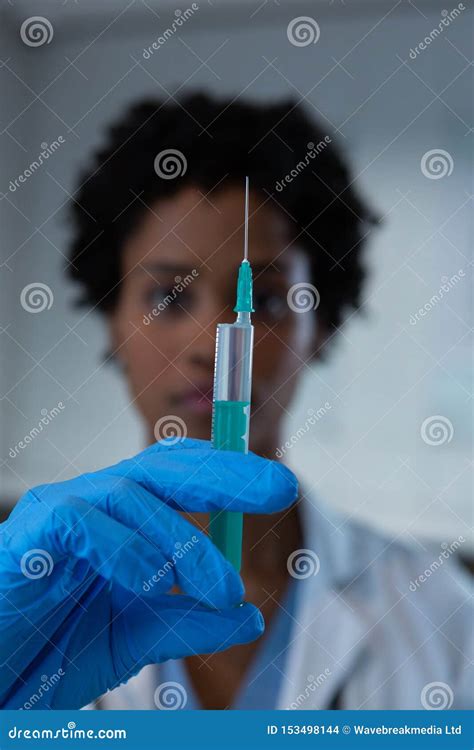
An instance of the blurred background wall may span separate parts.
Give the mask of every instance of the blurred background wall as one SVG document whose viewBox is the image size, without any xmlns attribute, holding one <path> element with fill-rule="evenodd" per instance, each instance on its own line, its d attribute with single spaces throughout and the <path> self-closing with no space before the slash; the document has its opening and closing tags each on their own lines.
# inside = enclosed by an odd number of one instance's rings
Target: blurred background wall
<svg viewBox="0 0 474 750">
<path fill-rule="evenodd" d="M 349 155 L 359 185 L 385 219 L 366 256 L 371 272 L 363 313 L 349 319 L 331 359 L 321 367 L 306 368 L 304 386 L 287 422 L 286 437 L 294 443 L 285 456 L 304 482 L 329 503 L 389 531 L 441 543 L 462 536 L 468 541 L 472 502 L 472 140 L 472 15 L 468 1 L 448 25 L 441 24 L 455 6 L 433 1 L 327 0 L 321 2 L 204 0 L 181 28 L 147 59 L 143 53 L 192 3 L 112 0 L 3 0 L 0 27 L 0 326 L 0 505 L 7 508 L 34 484 L 59 480 L 112 463 L 141 449 L 144 436 L 118 372 L 100 362 L 107 340 L 98 316 L 72 308 L 75 292 L 63 279 L 68 236 L 65 207 L 77 184 L 77 173 L 101 138 L 105 127 L 129 102 L 143 96 L 175 96 L 202 86 L 216 93 L 267 100 L 290 95 L 302 100 Z M 317 42 L 298 47 L 288 40 L 287 24 L 300 15 L 315 19 L 321 32 Z M 22 289 L 38 282 L 49 286 L 53 296 L 51 309 L 30 313 L 21 304 Z M 36 47 L 23 42 L 21 24 L 33 15 L 47 18 L 54 33 L 50 40 Z M 61 143 L 44 164 L 13 191 L 9 185 L 54 141 Z M 55 407 L 58 413 L 30 444 L 20 450 L 18 443 Z M 310 409 L 316 411 L 327 402 L 331 406 L 304 437 L 297 437 Z M 426 153 L 443 151 L 433 165 Z M 431 33 L 429 44 L 418 46 Z"/>
</svg>

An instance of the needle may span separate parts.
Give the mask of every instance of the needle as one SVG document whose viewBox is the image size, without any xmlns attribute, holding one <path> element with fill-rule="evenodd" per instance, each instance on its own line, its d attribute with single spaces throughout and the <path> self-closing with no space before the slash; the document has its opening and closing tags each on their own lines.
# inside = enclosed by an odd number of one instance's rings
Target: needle
<svg viewBox="0 0 474 750">
<path fill-rule="evenodd" d="M 248 227 L 249 205 L 249 178 L 250 177 L 246 176 L 245 197 L 245 228 L 244 251 L 244 260 L 248 260 Z"/>
</svg>

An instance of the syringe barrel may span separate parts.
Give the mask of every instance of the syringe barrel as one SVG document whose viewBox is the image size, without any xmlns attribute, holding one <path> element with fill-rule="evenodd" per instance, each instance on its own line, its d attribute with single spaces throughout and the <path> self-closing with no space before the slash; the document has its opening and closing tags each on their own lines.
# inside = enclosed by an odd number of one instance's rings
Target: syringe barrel
<svg viewBox="0 0 474 750">
<path fill-rule="evenodd" d="M 253 325 L 235 323 L 233 324 L 218 324 L 217 328 L 214 382 L 214 401 L 245 401 L 250 402 L 251 395 L 253 337 Z"/>
<path fill-rule="evenodd" d="M 238 322 L 233 324 L 219 324 L 217 328 L 212 425 L 212 446 L 220 450 L 229 450 L 248 453 L 252 375 L 253 327 L 248 321 L 250 317 L 248 313 L 239 313 Z M 239 572 L 241 567 L 243 520 L 242 513 L 222 510 L 211 512 L 209 529 L 212 540 L 226 558 Z"/>
</svg>

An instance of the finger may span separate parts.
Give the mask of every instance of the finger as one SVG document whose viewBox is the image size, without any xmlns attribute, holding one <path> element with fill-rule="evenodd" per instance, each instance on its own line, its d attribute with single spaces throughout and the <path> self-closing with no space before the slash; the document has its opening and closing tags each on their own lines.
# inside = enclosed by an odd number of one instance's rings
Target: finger
<svg viewBox="0 0 474 750">
<path fill-rule="evenodd" d="M 113 477 L 102 477 L 99 484 L 94 506 L 131 530 L 135 531 L 149 543 L 158 548 L 164 557 L 164 564 L 150 573 L 142 582 L 142 593 L 156 592 L 155 588 L 166 572 L 173 572 L 174 581 L 185 593 L 214 607 L 227 607 L 242 601 L 244 590 L 240 576 L 212 542 L 208 536 L 174 510 L 132 480 Z"/>
<path fill-rule="evenodd" d="M 167 558 L 162 551 L 132 530 L 86 502 L 81 498 L 70 497 L 62 498 L 62 502 L 54 507 L 53 511 L 48 514 L 46 523 L 42 526 L 42 541 L 49 546 L 53 560 L 58 561 L 65 557 L 86 561 L 95 572 L 107 580 L 118 583 L 130 591 L 140 593 L 143 579 L 158 568 L 163 568 Z M 162 580 L 160 588 L 165 591 L 174 584 L 173 570 L 168 570 Z"/>
<path fill-rule="evenodd" d="M 129 663 L 124 658 L 124 653 L 122 649 L 122 659 L 125 666 L 151 664 L 198 654 L 208 654 L 228 649 L 234 645 L 248 643 L 257 639 L 264 631 L 264 620 L 259 610 L 250 603 L 218 611 L 208 608 L 185 596 L 179 595 L 164 595 L 153 601 L 150 606 L 137 599 L 121 616 L 117 624 L 119 636 L 116 643 L 127 645 L 129 656 Z"/>
<path fill-rule="evenodd" d="M 189 512 L 204 512 L 222 510 L 250 513 L 277 512 L 289 506 L 296 500 L 298 487 L 296 477 L 288 468 L 278 462 L 265 459 L 253 453 L 245 454 L 232 451 L 215 450 L 205 440 L 202 447 L 194 443 L 188 450 L 182 441 L 179 448 L 164 450 L 157 444 L 131 459 L 103 471 L 108 475 L 128 477 L 158 496 L 173 508 Z"/>
<path fill-rule="evenodd" d="M 296 478 L 288 468 L 278 462 L 265 459 L 253 453 L 246 454 L 213 449 L 209 441 L 181 438 L 177 443 L 175 439 L 155 443 L 134 457 L 97 472 L 84 474 L 74 479 L 51 486 L 58 488 L 58 494 L 62 487 L 68 492 L 87 499 L 94 496 L 95 487 L 104 475 L 130 478 L 168 504 L 172 508 L 188 512 L 205 512 L 223 510 L 250 513 L 270 513 L 280 511 L 296 501 L 298 486 Z M 50 489 L 51 485 L 43 485 L 33 488 L 39 500 Z"/>
<path fill-rule="evenodd" d="M 178 595 L 162 595 L 150 603 L 137 599 L 121 608 L 118 616 L 114 618 L 109 643 L 111 647 L 110 662 L 114 669 L 107 668 L 107 660 L 97 663 L 97 640 L 89 640 L 84 644 L 80 630 L 76 631 L 69 645 L 71 653 L 76 655 L 73 659 L 74 664 L 88 675 L 88 679 L 75 684 L 72 698 L 67 680 L 62 680 L 56 687 L 55 702 L 58 707 L 70 706 L 72 700 L 74 706 L 82 707 L 98 695 L 123 683 L 139 672 L 144 666 L 195 654 L 207 654 L 223 650 L 237 644 L 251 642 L 263 634 L 264 626 L 262 614 L 251 604 L 218 611 L 204 607 L 189 597 Z"/>
</svg>

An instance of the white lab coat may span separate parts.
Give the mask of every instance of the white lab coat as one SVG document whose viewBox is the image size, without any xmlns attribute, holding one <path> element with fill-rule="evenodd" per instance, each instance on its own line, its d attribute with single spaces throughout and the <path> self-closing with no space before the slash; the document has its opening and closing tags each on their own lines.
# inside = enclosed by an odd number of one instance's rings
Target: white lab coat
<svg viewBox="0 0 474 750">
<path fill-rule="evenodd" d="M 281 709 L 326 709 L 332 697 L 340 689 L 341 709 L 371 709 L 472 708 L 474 704 L 472 665 L 474 658 L 473 610 L 469 603 L 472 592 L 470 577 L 451 560 L 445 560 L 434 570 L 429 570 L 444 548 L 437 546 L 429 553 L 345 519 L 307 496 L 303 507 L 304 547 L 316 553 L 321 564 L 318 573 L 298 582 L 298 599 L 284 677 L 281 683 L 277 707 Z M 154 692 L 159 682 L 159 666 L 148 666 L 126 684 L 115 689 L 87 708 L 156 710 Z M 428 569 L 428 578 L 417 586 L 418 578 Z"/>
</svg>

